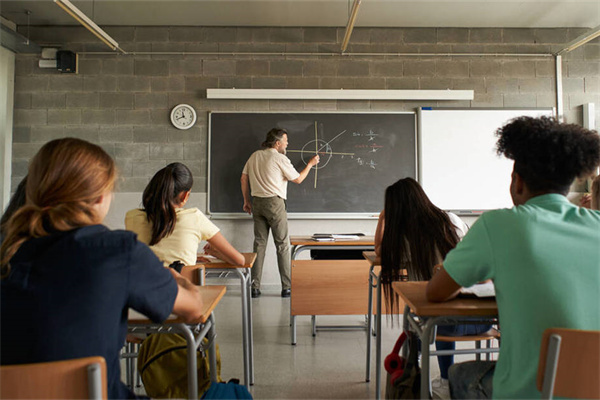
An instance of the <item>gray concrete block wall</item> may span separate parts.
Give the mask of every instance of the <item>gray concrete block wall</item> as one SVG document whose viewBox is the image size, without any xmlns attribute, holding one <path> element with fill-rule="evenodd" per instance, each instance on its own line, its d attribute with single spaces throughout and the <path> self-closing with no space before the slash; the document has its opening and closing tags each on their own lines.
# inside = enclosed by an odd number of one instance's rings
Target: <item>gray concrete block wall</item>
<svg viewBox="0 0 600 400">
<path fill-rule="evenodd" d="M 476 107 L 555 107 L 555 65 L 552 57 L 436 56 L 372 55 L 377 52 L 398 53 L 534 53 L 554 51 L 586 30 L 579 29 L 355 28 L 348 51 L 365 55 L 343 56 L 236 54 L 193 54 L 189 52 L 338 52 L 344 33 L 343 28 L 151 27 L 105 27 L 107 31 L 129 52 L 181 52 L 177 54 L 80 54 L 78 76 L 37 67 L 38 55 L 17 54 L 13 146 L 13 182 L 18 183 L 25 173 L 28 161 L 44 142 L 58 137 L 73 136 L 99 143 L 116 159 L 121 177 L 117 190 L 124 192 L 141 192 L 154 172 L 169 162 L 180 161 L 189 165 L 196 177 L 195 192 L 206 192 L 208 111 L 336 111 L 409 111 L 421 106 Z M 236 88 L 407 89 L 474 89 L 474 101 L 435 102 L 397 101 L 328 101 L 206 100 L 206 88 Z M 581 105 L 588 102 L 600 103 L 600 40 L 595 40 L 563 57 L 565 118 L 571 122 L 581 122 Z M 50 44 L 78 52 L 106 52 L 107 48 L 82 27 L 30 27 L 29 38 L 42 45 Z M 172 127 L 168 118 L 171 108 L 178 103 L 189 103 L 197 110 L 198 120 L 193 128 L 183 132 Z"/>
</svg>

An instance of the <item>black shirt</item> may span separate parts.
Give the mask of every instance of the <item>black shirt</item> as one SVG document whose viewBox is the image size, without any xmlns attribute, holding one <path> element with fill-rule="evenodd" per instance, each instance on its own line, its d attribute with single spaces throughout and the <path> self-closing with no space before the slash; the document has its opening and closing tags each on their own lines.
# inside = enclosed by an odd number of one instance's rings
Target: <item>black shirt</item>
<svg viewBox="0 0 600 400">
<path fill-rule="evenodd" d="M 147 246 L 137 241 L 135 234 L 125 231 L 111 231 L 100 224 L 57 233 L 25 242 L 12 259 L 10 275 L 1 281 L 1 338 L 0 361 L 2 365 L 44 362 L 100 355 L 107 360 L 108 398 L 126 398 L 134 396 L 120 380 L 119 352 L 125 342 L 128 308 L 133 308 L 156 322 L 164 321 L 172 310 L 178 289 L 172 276 Z"/>
</svg>

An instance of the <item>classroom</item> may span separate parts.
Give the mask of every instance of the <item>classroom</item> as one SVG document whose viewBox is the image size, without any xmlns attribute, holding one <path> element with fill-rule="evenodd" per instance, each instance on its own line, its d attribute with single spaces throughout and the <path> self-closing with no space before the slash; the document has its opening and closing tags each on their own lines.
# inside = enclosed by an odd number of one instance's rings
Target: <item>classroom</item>
<svg viewBox="0 0 600 400">
<path fill-rule="evenodd" d="M 255 0 L 123 1 L 79 0 L 71 3 L 103 31 L 95 34 L 61 8 L 60 1 L 6 0 L 1 1 L 0 92 L 0 208 L 4 211 L 14 190 L 27 173 L 31 159 L 47 141 L 71 136 L 100 145 L 115 161 L 119 172 L 112 203 L 104 222 L 110 229 L 123 229 L 126 211 L 140 207 L 143 190 L 157 171 L 175 161 L 189 166 L 195 180 L 187 207 L 199 207 L 238 251 L 252 253 L 253 221 L 243 211 L 239 177 L 246 158 L 261 145 L 270 124 L 297 124 L 303 118 L 315 122 L 312 138 L 289 136 L 290 159 L 300 171 L 304 146 L 319 144 L 314 132 L 325 128 L 328 140 L 347 128 L 344 123 L 355 121 L 364 136 L 371 113 L 376 116 L 371 125 L 385 130 L 403 116 L 408 127 L 403 131 L 411 141 L 401 150 L 404 164 L 395 175 L 395 158 L 353 158 L 348 146 L 331 146 L 327 167 L 311 171 L 302 185 L 289 184 L 290 208 L 289 235 L 359 232 L 372 237 L 377 225 L 377 213 L 383 209 L 385 187 L 405 176 L 421 179 L 426 190 L 427 157 L 435 152 L 421 153 L 424 113 L 452 109 L 455 124 L 480 109 L 491 114 L 500 109 L 557 115 L 564 121 L 598 131 L 600 121 L 600 7 L 596 1 L 391 1 L 387 0 L 259 1 Z M 281 299 L 275 245 L 268 241 L 260 298 L 253 299 L 256 382 L 250 389 L 255 398 L 377 398 L 374 371 L 370 382 L 364 382 L 365 354 L 364 331 L 312 333 L 310 317 L 302 316 L 297 319 L 297 346 L 290 346 L 290 299 Z M 243 377 L 239 308 L 240 287 L 237 275 L 208 282 L 227 286 L 227 293 L 215 311 L 224 378 Z M 448 205 L 470 226 L 483 210 L 513 206 L 508 196 L 505 204 Z M 394 346 L 402 321 L 383 318 L 382 349 L 384 357 Z M 466 163 L 460 181 L 467 188 L 477 188 L 487 170 Z M 178 129 L 171 113 L 177 105 L 187 105 L 195 113 L 191 128 Z M 364 316 L 320 316 L 322 324 L 363 324 Z M 363 142 L 351 142 L 357 152 L 365 147 L 377 154 L 366 136 Z M 572 186 L 573 199 L 589 190 L 577 181 Z M 508 194 L 509 174 L 505 183 L 485 182 Z M 364 178 L 363 171 L 379 168 L 377 179 Z M 333 200 L 345 196 L 353 201 L 339 206 Z M 352 157 L 353 168 L 339 167 Z M 476 152 L 460 144 L 456 151 Z M 312 210 L 329 203 L 333 209 Z M 248 125 L 251 134 L 239 130 Z"/>
</svg>

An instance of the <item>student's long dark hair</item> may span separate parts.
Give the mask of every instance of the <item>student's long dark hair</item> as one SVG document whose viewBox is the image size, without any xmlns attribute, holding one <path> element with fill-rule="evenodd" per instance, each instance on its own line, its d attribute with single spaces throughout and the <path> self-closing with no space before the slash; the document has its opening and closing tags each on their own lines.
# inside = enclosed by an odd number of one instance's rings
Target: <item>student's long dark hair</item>
<svg viewBox="0 0 600 400">
<path fill-rule="evenodd" d="M 192 174 L 188 167 L 181 163 L 171 163 L 164 168 L 158 171 L 153 177 L 143 192 L 143 206 L 148 220 L 151 224 L 152 233 L 149 245 L 155 245 L 173 232 L 176 222 L 176 215 L 175 206 L 179 201 L 178 196 L 183 192 L 189 191 L 192 187 L 193 183 L 193 179 Z"/>
<path fill-rule="evenodd" d="M 390 311 L 394 314 L 398 314 L 396 297 L 391 288 L 392 282 L 406 279 L 419 281 L 431 279 L 433 266 L 439 262 L 438 254 L 443 258 L 459 241 L 456 228 L 446 213 L 434 205 L 429 199 L 419 184 L 413 178 L 405 178 L 398 181 L 386 189 L 385 196 L 385 223 L 381 249 L 381 280 Z M 403 274 L 403 269 L 407 270 L 407 276 Z"/>
</svg>

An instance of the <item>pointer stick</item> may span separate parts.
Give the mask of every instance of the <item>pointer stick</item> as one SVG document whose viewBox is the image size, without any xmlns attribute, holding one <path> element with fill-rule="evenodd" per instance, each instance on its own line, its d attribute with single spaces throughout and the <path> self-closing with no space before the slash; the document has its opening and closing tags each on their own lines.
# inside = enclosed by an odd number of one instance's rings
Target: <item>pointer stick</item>
<svg viewBox="0 0 600 400">
<path fill-rule="evenodd" d="M 315 154 L 317 157 L 318 153 L 318 144 L 317 125 L 317 121 L 315 121 Z M 315 190 L 317 186 L 317 171 L 318 173 L 317 165 L 315 165 L 315 177 L 314 186 Z"/>
</svg>

